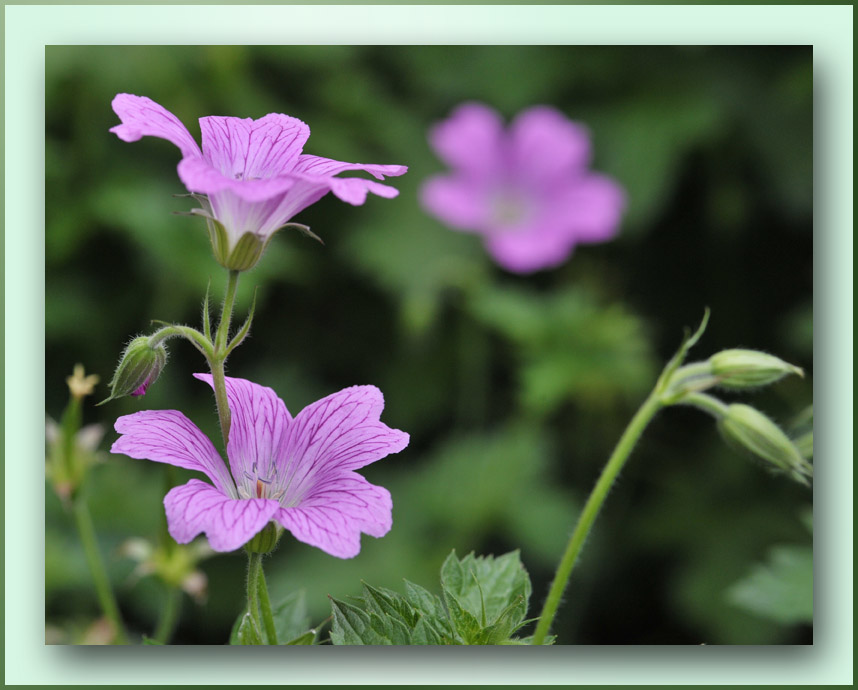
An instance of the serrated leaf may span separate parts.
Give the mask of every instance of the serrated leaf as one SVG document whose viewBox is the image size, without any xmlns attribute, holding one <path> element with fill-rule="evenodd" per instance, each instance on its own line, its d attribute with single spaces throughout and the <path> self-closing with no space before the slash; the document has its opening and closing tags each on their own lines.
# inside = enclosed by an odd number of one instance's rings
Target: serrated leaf
<svg viewBox="0 0 858 690">
<path fill-rule="evenodd" d="M 370 623 L 370 616 L 357 607 L 342 601 L 330 597 L 332 607 L 333 619 L 331 634 L 331 640 L 334 645 L 367 645 L 390 644 L 390 642 L 374 631 Z"/>
<path fill-rule="evenodd" d="M 407 580 L 404 580 L 407 601 L 418 611 L 430 617 L 441 618 L 445 617 L 443 606 L 439 598 L 424 588 Z"/>
<path fill-rule="evenodd" d="M 479 621 L 485 612 L 486 625 L 494 624 L 510 605 L 514 605 L 525 610 L 531 593 L 530 580 L 520 561 L 519 552 L 515 551 L 496 558 L 492 556 L 476 557 L 471 553 L 460 561 L 453 551 L 444 564 L 441 573 L 441 583 L 445 596 L 454 596 L 458 603 Z"/>
</svg>

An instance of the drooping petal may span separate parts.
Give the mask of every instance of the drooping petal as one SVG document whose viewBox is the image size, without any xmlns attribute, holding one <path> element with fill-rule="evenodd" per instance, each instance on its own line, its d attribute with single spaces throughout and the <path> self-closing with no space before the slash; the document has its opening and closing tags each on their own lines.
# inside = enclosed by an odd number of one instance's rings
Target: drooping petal
<svg viewBox="0 0 858 690">
<path fill-rule="evenodd" d="M 557 110 L 546 106 L 537 106 L 521 112 L 510 125 L 509 135 L 513 161 L 518 179 L 528 186 L 550 183 L 557 178 L 586 168 L 591 158 L 590 138 L 586 128 L 570 120 Z"/>
<path fill-rule="evenodd" d="M 435 176 L 426 181 L 420 191 L 420 200 L 423 208 L 446 224 L 457 229 L 475 231 L 485 229 L 490 222 L 492 211 L 487 190 L 479 181 L 452 176 Z"/>
<path fill-rule="evenodd" d="M 169 532 L 178 543 L 190 543 L 200 532 L 205 532 L 212 548 L 217 551 L 226 552 L 239 548 L 259 532 L 279 510 L 279 504 L 276 500 L 255 498 L 247 500 L 234 499 L 224 495 L 214 487 L 204 482 L 193 479 L 186 484 L 175 487 L 168 492 L 164 500 Z"/>
<path fill-rule="evenodd" d="M 361 531 L 377 538 L 383 536 L 390 530 L 392 523 L 392 503 L 390 495 L 386 489 L 371 484 L 354 472 L 336 472 L 316 484 L 298 506 L 280 508 L 274 518 L 299 540 L 319 548 L 332 555 L 342 558 L 351 558 L 359 553 Z"/>
<path fill-rule="evenodd" d="M 200 118 L 203 156 L 225 177 L 235 180 L 245 180 L 266 179 L 278 176 L 292 169 L 310 135 L 310 128 L 299 119 L 276 113 L 272 113 L 258 119 L 213 116 Z"/>
<path fill-rule="evenodd" d="M 233 476 L 238 487 L 245 486 L 250 497 L 256 494 L 256 476 L 266 479 L 274 474 L 276 456 L 281 445 L 284 433 L 288 427 L 291 417 L 285 405 L 272 389 L 241 379 L 225 377 L 226 389 L 231 418 L 227 451 Z M 208 374 L 194 374 L 194 377 L 213 386 L 212 376 Z"/>
<path fill-rule="evenodd" d="M 295 183 L 281 197 L 276 210 L 272 211 L 261 233 L 267 236 L 288 222 L 301 211 L 319 200 L 330 191 L 341 200 L 356 206 L 365 203 L 368 192 L 384 198 L 393 198 L 399 195 L 399 190 L 375 181 L 356 177 L 340 178 L 332 175 L 345 170 L 363 170 L 369 172 L 379 179 L 384 179 L 384 175 L 400 175 L 407 171 L 407 166 L 399 166 L 350 164 L 312 156 L 302 155 L 292 172 L 285 175 Z"/>
<path fill-rule="evenodd" d="M 616 235 L 626 204 L 626 196 L 624 190 L 611 178 L 598 174 L 589 174 L 572 181 L 557 190 L 546 200 L 545 215 L 550 223 L 566 227 L 576 243 L 602 242 L 610 239 Z"/>
<path fill-rule="evenodd" d="M 502 119 L 496 111 L 482 104 L 476 103 L 465 103 L 456 108 L 448 119 L 443 121 L 432 128 L 429 133 L 429 141 L 436 154 L 451 167 L 478 177 L 494 177 L 503 172 L 505 165 L 503 146 L 504 135 Z"/>
<path fill-rule="evenodd" d="M 109 129 L 125 142 L 137 141 L 144 136 L 154 136 L 168 140 L 179 148 L 183 157 L 199 157 L 201 152 L 192 136 L 178 118 L 157 103 L 148 98 L 124 93 L 120 93 L 112 100 L 112 107 L 123 123 Z"/>
<path fill-rule="evenodd" d="M 312 155 L 302 154 L 295 165 L 293 172 L 320 177 L 331 177 L 345 171 L 364 171 L 370 173 L 379 180 L 383 180 L 387 177 L 401 176 L 407 172 L 408 166 L 398 165 L 364 164 L 343 162 Z"/>
<path fill-rule="evenodd" d="M 379 420 L 384 404 L 382 392 L 374 386 L 353 386 L 333 394 L 308 406 L 297 415 L 290 425 L 288 437 L 282 445 L 277 459 L 278 473 L 289 487 L 286 503 L 297 497 L 302 499 L 308 488 L 314 486 L 317 477 L 333 468 L 340 470 L 355 470 L 402 450 L 408 445 L 409 435 L 397 429 L 392 429 Z"/>
<path fill-rule="evenodd" d="M 228 496 L 236 496 L 236 489 L 224 462 L 211 442 L 200 429 L 181 412 L 173 410 L 147 410 L 120 417 L 116 420 L 114 428 L 120 435 L 111 448 L 111 453 L 120 453 L 136 459 L 144 459 L 202 472 L 208 476 L 220 492 Z"/>
</svg>

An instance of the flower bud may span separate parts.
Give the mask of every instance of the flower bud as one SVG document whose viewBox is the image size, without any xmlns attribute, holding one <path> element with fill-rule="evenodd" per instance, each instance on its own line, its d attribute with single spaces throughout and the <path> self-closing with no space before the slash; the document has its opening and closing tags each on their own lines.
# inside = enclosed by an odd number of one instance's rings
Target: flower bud
<svg viewBox="0 0 858 690">
<path fill-rule="evenodd" d="M 763 386 L 773 383 L 790 374 L 797 374 L 803 377 L 803 370 L 784 361 L 777 357 L 761 352 L 742 349 L 729 349 L 720 352 L 710 357 L 709 362 L 712 368 L 712 373 L 719 381 L 719 385 L 726 388 L 739 389 Z"/>
<path fill-rule="evenodd" d="M 254 553 L 267 554 L 274 550 L 279 540 L 281 534 L 283 530 L 272 522 L 268 522 L 266 526 L 251 539 L 245 546 L 249 553 Z"/>
<path fill-rule="evenodd" d="M 727 442 L 741 449 L 748 450 L 789 474 L 796 481 L 807 484 L 807 479 L 812 476 L 812 467 L 804 460 L 796 446 L 772 420 L 754 408 L 743 404 L 732 404 L 727 406 L 725 414 L 718 422 L 719 429 Z"/>
<path fill-rule="evenodd" d="M 150 336 L 140 336 L 131 341 L 124 351 L 111 382 L 111 395 L 106 401 L 127 395 L 138 396 L 144 395 L 147 389 L 158 377 L 166 363 L 167 357 L 167 352 L 163 344 L 152 345 Z"/>
</svg>

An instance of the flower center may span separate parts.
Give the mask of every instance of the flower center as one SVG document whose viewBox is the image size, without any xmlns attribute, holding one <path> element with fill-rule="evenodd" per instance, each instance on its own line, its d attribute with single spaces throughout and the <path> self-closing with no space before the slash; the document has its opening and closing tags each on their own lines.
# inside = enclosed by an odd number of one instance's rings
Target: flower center
<svg viewBox="0 0 858 690">
<path fill-rule="evenodd" d="M 273 500 L 279 500 L 284 496 L 286 489 L 280 487 L 277 481 L 277 475 L 276 470 L 273 470 L 271 476 L 266 478 L 260 475 L 257 467 L 257 463 L 254 462 L 252 466 L 252 473 L 245 471 L 244 476 L 246 480 L 238 488 L 239 497 L 243 499 L 258 498 L 269 498 Z"/>
<path fill-rule="evenodd" d="M 493 223 L 498 229 L 505 230 L 516 229 L 528 220 L 532 213 L 532 205 L 526 196 L 516 190 L 502 189 L 493 198 L 491 204 L 491 215 Z"/>
</svg>

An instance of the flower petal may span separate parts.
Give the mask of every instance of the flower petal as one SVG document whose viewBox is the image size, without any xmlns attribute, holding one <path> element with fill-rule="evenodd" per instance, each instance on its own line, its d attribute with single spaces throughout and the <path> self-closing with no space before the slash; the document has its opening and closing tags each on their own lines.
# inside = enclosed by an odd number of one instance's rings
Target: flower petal
<svg viewBox="0 0 858 690">
<path fill-rule="evenodd" d="M 537 106 L 521 112 L 511 124 L 509 134 L 514 164 L 518 178 L 529 185 L 549 183 L 555 178 L 586 168 L 591 158 L 590 138 L 586 128 L 570 120 L 557 110 L 546 106 Z"/>
<path fill-rule="evenodd" d="M 154 136 L 165 139 L 176 145 L 184 157 L 199 157 L 201 152 L 192 136 L 178 118 L 160 105 L 148 98 L 124 93 L 120 93 L 112 100 L 112 107 L 123 123 L 109 129 L 125 142 L 137 141 L 144 136 Z"/>
<path fill-rule="evenodd" d="M 384 180 L 386 176 L 390 177 L 403 175 L 408 171 L 408 166 L 396 165 L 364 164 L 343 162 L 317 156 L 302 154 L 294 167 L 293 172 L 322 177 L 330 177 L 345 171 L 364 171 L 369 173 L 380 180 Z"/>
<path fill-rule="evenodd" d="M 436 154 L 450 166 L 478 177 L 494 176 L 505 168 L 503 146 L 504 136 L 502 119 L 496 111 L 482 104 L 476 103 L 465 103 L 456 108 L 448 119 L 434 126 L 429 133 L 429 141 Z"/>
<path fill-rule="evenodd" d="M 272 113 L 258 119 L 213 116 L 200 118 L 203 156 L 219 171 L 228 178 L 238 180 L 266 179 L 278 176 L 292 169 L 310 135 L 310 128 L 299 119 L 276 113 Z"/>
<path fill-rule="evenodd" d="M 290 497 L 303 497 L 319 475 L 328 473 L 332 469 L 355 470 L 406 448 L 410 435 L 399 430 L 392 429 L 379 420 L 384 404 L 382 392 L 374 386 L 352 386 L 305 407 L 292 421 L 286 442 L 282 445 L 277 461 L 278 469 L 288 480 Z"/>
<path fill-rule="evenodd" d="M 371 484 L 355 472 L 337 473 L 317 484 L 297 507 L 283 507 L 273 517 L 294 535 L 296 539 L 317 547 L 330 554 L 342 558 L 351 558 L 359 553 L 361 531 L 377 538 L 383 536 L 390 530 L 392 523 L 392 501 L 389 493 L 386 489 Z"/>
<path fill-rule="evenodd" d="M 225 382 L 231 418 L 227 451 L 233 476 L 238 487 L 245 485 L 251 497 L 256 493 L 256 476 L 264 478 L 272 476 L 275 469 L 275 459 L 291 417 L 285 405 L 272 389 L 241 379 L 226 377 Z M 194 374 L 194 377 L 214 387 L 211 374 Z"/>
<path fill-rule="evenodd" d="M 224 552 L 235 550 L 251 539 L 266 525 L 279 509 L 278 501 L 268 499 L 232 499 L 205 482 L 193 479 L 186 484 L 175 487 L 169 491 L 164 500 L 169 532 L 178 543 L 190 543 L 200 532 L 205 532 L 212 548 L 217 551 Z"/>
<path fill-rule="evenodd" d="M 616 235 L 626 203 L 625 191 L 613 179 L 597 174 L 589 174 L 584 177 L 576 179 L 562 189 L 558 189 L 547 201 L 545 211 L 546 215 L 551 217 L 551 222 L 567 227 L 575 242 L 601 242 L 609 240 Z"/>
<path fill-rule="evenodd" d="M 186 157 L 178 164 L 178 173 L 181 180 L 188 190 L 194 193 L 213 195 L 229 191 L 241 199 L 250 202 L 265 202 L 277 197 L 295 185 L 295 179 L 282 175 L 266 179 L 245 179 L 239 180 L 225 175 L 213 165 L 204 159 L 197 157 Z"/>
<path fill-rule="evenodd" d="M 574 245 L 574 240 L 561 228 L 544 225 L 533 225 L 529 227 L 492 233 L 486 236 L 485 241 L 488 250 L 498 264 L 510 271 L 523 274 L 558 266 L 568 258 Z"/>
<path fill-rule="evenodd" d="M 237 496 L 235 487 L 227 469 L 217 450 L 203 432 L 181 412 L 173 410 L 148 410 L 120 417 L 115 421 L 114 429 L 122 435 L 112 445 L 111 452 L 123 454 L 136 459 L 146 459 L 202 472 L 208 476 L 221 493 Z"/>
<path fill-rule="evenodd" d="M 424 208 L 444 223 L 457 229 L 474 231 L 486 228 L 490 222 L 492 210 L 488 200 L 489 196 L 481 183 L 458 176 L 437 176 L 429 179 L 422 186 L 420 192 L 420 201 Z"/>
</svg>

